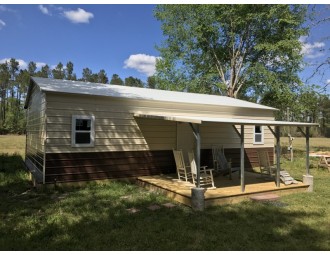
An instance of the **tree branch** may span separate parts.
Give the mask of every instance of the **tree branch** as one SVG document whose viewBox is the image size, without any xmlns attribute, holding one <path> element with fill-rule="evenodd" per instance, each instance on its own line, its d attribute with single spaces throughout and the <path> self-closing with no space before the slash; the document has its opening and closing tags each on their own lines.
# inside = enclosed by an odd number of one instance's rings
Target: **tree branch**
<svg viewBox="0 0 330 255">
<path fill-rule="evenodd" d="M 214 57 L 216 61 L 216 67 L 218 71 L 219 75 L 225 85 L 226 82 L 225 77 L 222 67 L 221 63 L 216 54 L 214 47 L 211 44 L 211 49 Z"/>
</svg>

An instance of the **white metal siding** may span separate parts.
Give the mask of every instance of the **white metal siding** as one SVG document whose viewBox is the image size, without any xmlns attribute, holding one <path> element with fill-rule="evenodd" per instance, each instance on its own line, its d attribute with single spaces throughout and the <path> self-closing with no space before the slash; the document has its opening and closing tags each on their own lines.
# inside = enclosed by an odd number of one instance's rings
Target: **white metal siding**
<svg viewBox="0 0 330 255">
<path fill-rule="evenodd" d="M 169 150 L 176 147 L 176 123 L 172 121 L 138 118 L 134 118 L 134 113 L 142 113 L 149 114 L 166 113 L 187 116 L 229 117 L 274 120 L 271 111 L 266 110 L 236 109 L 232 109 L 228 107 L 210 106 L 206 106 L 202 108 L 190 104 L 179 104 L 141 101 L 136 100 L 118 99 L 106 97 L 61 94 L 47 92 L 47 152 L 88 152 L 136 150 Z M 95 148 L 71 148 L 71 115 L 95 115 Z M 231 126 L 219 123 L 203 123 L 201 127 L 202 143 L 202 148 L 210 148 L 211 144 L 218 143 L 223 144 L 227 147 L 239 147 L 239 138 Z M 246 126 L 246 147 L 253 146 L 252 132 L 253 132 L 252 126 Z M 265 147 L 273 146 L 273 143 L 267 143 L 265 138 Z M 251 142 L 249 139 L 251 135 Z"/>
<path fill-rule="evenodd" d="M 43 171 L 45 144 L 44 143 L 46 135 L 45 124 L 45 108 L 46 102 L 44 93 L 41 92 L 37 86 L 34 86 L 32 90 L 30 102 L 27 109 L 27 126 L 26 130 L 27 134 L 26 145 L 26 160 L 30 166 L 34 165 L 34 170 L 38 170 L 41 174 Z"/>
</svg>

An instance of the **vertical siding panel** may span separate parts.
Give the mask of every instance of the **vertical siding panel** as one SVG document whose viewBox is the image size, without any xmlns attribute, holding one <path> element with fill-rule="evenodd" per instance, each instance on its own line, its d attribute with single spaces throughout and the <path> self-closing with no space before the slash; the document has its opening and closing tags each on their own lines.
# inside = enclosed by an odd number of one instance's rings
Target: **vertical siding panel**
<svg viewBox="0 0 330 255">
<path fill-rule="evenodd" d="M 131 155 L 135 153 L 164 152 L 171 163 L 163 169 L 172 168 L 173 164 L 170 150 L 177 147 L 177 123 L 172 121 L 138 118 L 134 118 L 134 113 L 153 114 L 172 114 L 186 116 L 227 117 L 273 120 L 272 111 L 247 109 L 233 110 L 228 107 L 210 106 L 198 106 L 179 104 L 174 104 L 166 102 L 151 102 L 140 100 L 125 100 L 108 97 L 80 95 L 73 95 L 51 92 L 47 92 L 47 106 L 43 101 L 43 119 L 39 118 L 40 130 L 39 139 L 42 143 L 42 149 L 38 150 L 41 145 L 35 150 L 41 153 L 46 152 L 46 159 L 48 154 L 68 154 L 95 153 L 100 156 L 104 153 L 113 153 L 120 160 L 125 160 L 126 154 L 120 154 L 128 151 Z M 66 166 L 62 169 L 48 167 L 46 164 L 46 182 L 51 182 L 54 178 L 55 171 L 63 171 L 63 177 L 57 176 L 63 180 L 71 180 L 69 176 L 75 176 L 72 180 L 95 178 L 111 178 L 125 175 L 125 173 L 134 176 L 133 170 L 135 163 L 125 167 L 113 166 L 107 160 L 106 164 L 110 164 L 112 168 L 108 169 L 98 166 L 81 166 L 76 168 L 76 172 L 70 172 L 73 168 Z M 220 144 L 229 150 L 229 156 L 235 159 L 237 155 L 236 151 L 240 145 L 240 139 L 230 124 L 204 122 L 201 126 L 202 150 L 209 150 L 213 144 Z M 71 115 L 95 115 L 95 147 L 85 148 L 71 147 Z M 252 160 L 251 165 L 255 164 L 254 152 L 248 150 L 254 148 L 265 148 L 273 147 L 273 141 L 267 127 L 264 128 L 265 134 L 265 143 L 261 145 L 253 145 L 253 132 L 254 126 L 245 126 L 245 138 L 246 150 L 248 155 L 247 159 Z M 139 162 L 140 174 L 160 173 L 154 169 L 146 167 L 143 162 Z M 154 157 L 153 162 L 157 162 L 156 154 L 149 154 Z M 56 164 L 56 161 L 48 160 L 49 163 Z M 40 95 L 42 101 L 46 99 Z M 30 146 L 32 151 L 36 148 Z M 98 177 L 97 170 L 100 174 Z"/>
<path fill-rule="evenodd" d="M 45 94 L 40 91 L 39 87 L 34 85 L 32 89 L 31 95 L 31 99 L 27 108 L 27 116 L 26 139 L 26 155 L 25 162 L 28 168 L 32 171 L 32 170 L 36 171 L 35 177 L 37 180 L 37 182 L 42 182 L 44 177 L 44 154 L 45 150 L 44 143 L 46 135 L 45 114 L 46 103 Z"/>
</svg>

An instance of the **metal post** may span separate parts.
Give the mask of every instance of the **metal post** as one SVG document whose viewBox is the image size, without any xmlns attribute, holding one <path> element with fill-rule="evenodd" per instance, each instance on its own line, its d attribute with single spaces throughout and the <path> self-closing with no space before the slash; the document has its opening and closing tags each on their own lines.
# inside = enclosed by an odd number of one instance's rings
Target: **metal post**
<svg viewBox="0 0 330 255">
<path fill-rule="evenodd" d="M 195 125 L 196 133 L 196 157 L 197 173 L 197 187 L 200 188 L 200 146 L 201 148 L 200 143 L 200 139 L 201 141 L 200 137 L 199 126 L 198 124 Z"/>
<path fill-rule="evenodd" d="M 234 130 L 238 136 L 240 138 L 241 138 L 241 134 L 237 129 L 235 126 L 236 125 L 232 125 L 232 126 Z M 239 170 L 239 179 L 241 179 L 241 167 Z M 229 174 L 231 175 L 231 173 Z M 231 180 L 231 176 L 230 177 Z"/>
<path fill-rule="evenodd" d="M 309 166 L 310 165 L 309 160 L 309 140 L 310 134 L 309 130 L 310 131 L 309 127 L 306 127 L 306 175 L 308 176 L 310 175 Z"/>
<path fill-rule="evenodd" d="M 200 135 L 199 124 L 197 124 L 189 123 L 193 131 L 194 137 L 195 135 L 196 143 L 196 152 L 195 150 L 196 158 L 197 176 L 197 188 L 200 188 L 200 146 Z"/>
<path fill-rule="evenodd" d="M 240 172 L 241 188 L 241 192 L 245 192 L 245 187 L 244 170 L 244 125 L 241 125 L 241 134 L 240 139 L 241 137 L 241 141 L 240 148 L 241 146 L 240 155 L 241 160 L 240 163 Z"/>
<path fill-rule="evenodd" d="M 277 165 L 276 174 L 276 186 L 279 187 L 280 187 L 280 127 L 278 126 L 275 127 L 276 141 L 276 167 Z"/>
</svg>

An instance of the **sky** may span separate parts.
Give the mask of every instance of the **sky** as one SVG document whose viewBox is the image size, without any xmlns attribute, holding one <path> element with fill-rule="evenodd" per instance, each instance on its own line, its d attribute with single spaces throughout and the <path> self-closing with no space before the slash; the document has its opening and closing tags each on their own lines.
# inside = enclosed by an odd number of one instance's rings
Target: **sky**
<svg viewBox="0 0 330 255">
<path fill-rule="evenodd" d="M 61 62 L 65 65 L 69 61 L 73 62 L 75 72 L 78 78 L 81 77 L 82 69 L 88 66 L 94 73 L 104 68 L 109 78 L 115 73 L 123 79 L 129 76 L 136 77 L 144 81 L 155 72 L 155 62 L 159 54 L 155 46 L 160 44 L 164 39 L 161 29 L 161 25 L 153 15 L 154 4 L 126 4 L 122 5 L 116 4 L 105 5 L 101 4 L 58 4 L 54 5 L 44 4 L 1 4 L 0 9 L 0 63 L 12 58 L 19 60 L 21 68 L 25 68 L 29 61 L 35 61 L 38 67 L 47 64 L 52 67 Z M 307 64 L 299 76 L 304 80 L 308 80 L 309 84 L 316 84 L 323 87 L 330 82 L 330 69 L 321 68 L 319 72 L 309 79 L 318 65 L 327 58 L 330 52 L 330 21 L 313 26 L 309 36 L 300 38 L 303 48 L 304 59 Z M 330 6 L 322 4 L 316 6 L 317 18 L 330 17 Z M 330 94 L 330 84 L 327 88 Z"/>
<path fill-rule="evenodd" d="M 46 63 L 50 66 L 56 65 L 61 61 L 64 65 L 69 61 L 73 62 L 75 71 L 78 77 L 81 77 L 82 69 L 88 67 L 94 72 L 104 69 L 110 78 L 113 73 L 119 74 L 122 78 L 133 76 L 144 80 L 155 72 L 155 64 L 158 53 L 154 46 L 162 41 L 162 32 L 160 28 L 160 24 L 153 16 L 154 5 L 0 5 L 0 62 L 12 57 L 20 60 L 23 67 L 30 61 L 34 61 L 40 66 Z"/>
</svg>

